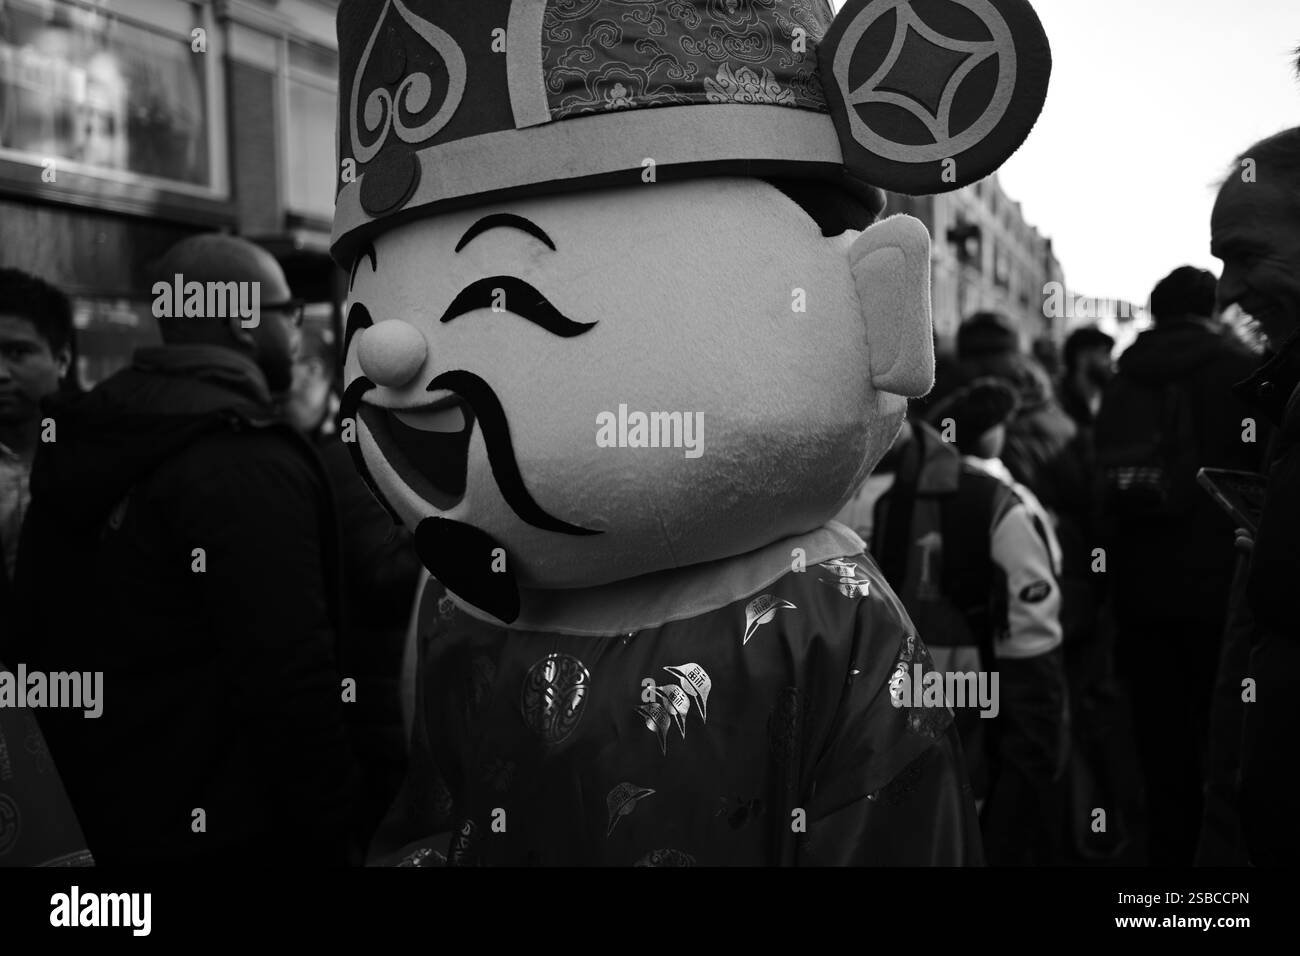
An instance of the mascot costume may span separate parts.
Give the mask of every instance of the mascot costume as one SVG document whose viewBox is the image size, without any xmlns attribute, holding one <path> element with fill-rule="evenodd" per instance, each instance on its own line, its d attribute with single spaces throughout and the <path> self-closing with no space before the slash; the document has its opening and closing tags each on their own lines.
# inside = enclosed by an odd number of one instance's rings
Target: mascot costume
<svg viewBox="0 0 1300 956">
<path fill-rule="evenodd" d="M 849 0 L 836 17 L 825 0 L 344 0 L 339 9 L 339 174 L 332 253 L 349 274 L 341 430 L 370 489 L 412 533 L 431 580 L 417 609 L 417 692 L 408 787 L 392 815 L 410 837 L 448 833 L 445 856 L 425 846 L 403 861 L 475 865 L 959 864 L 981 861 L 978 824 L 944 701 L 918 708 L 904 686 L 929 653 L 858 537 L 832 519 L 895 439 L 910 397 L 925 395 L 933 381 L 928 232 L 915 218 L 879 218 L 887 189 L 920 196 L 954 189 L 990 175 L 1028 136 L 1045 99 L 1051 55 L 1039 21 L 1026 0 Z"/>
</svg>

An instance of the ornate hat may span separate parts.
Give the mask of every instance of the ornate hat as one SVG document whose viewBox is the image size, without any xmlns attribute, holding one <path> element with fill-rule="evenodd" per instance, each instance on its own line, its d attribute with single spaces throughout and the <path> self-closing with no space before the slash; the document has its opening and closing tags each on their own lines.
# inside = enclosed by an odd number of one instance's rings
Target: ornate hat
<svg viewBox="0 0 1300 956">
<path fill-rule="evenodd" d="M 977 181 L 996 169 L 1026 138 L 1044 103 L 1051 63 L 1048 42 L 1028 0 L 849 0 L 835 18 L 826 0 L 342 0 L 338 16 L 340 65 L 338 147 L 339 179 L 332 244 L 335 260 L 348 265 L 367 236 L 420 216 L 530 194 L 643 182 L 658 181 L 712 175 L 815 178 L 847 190 L 879 213 L 885 189 L 914 194 L 940 193 Z"/>
</svg>

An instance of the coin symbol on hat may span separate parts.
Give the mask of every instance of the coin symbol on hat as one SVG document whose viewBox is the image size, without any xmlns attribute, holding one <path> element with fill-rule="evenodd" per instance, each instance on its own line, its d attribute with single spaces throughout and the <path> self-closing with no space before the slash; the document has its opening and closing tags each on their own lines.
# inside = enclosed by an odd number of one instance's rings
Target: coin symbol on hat
<svg viewBox="0 0 1300 956">
<path fill-rule="evenodd" d="M 875 0 L 850 27 L 835 59 L 836 78 L 848 83 L 850 66 L 862 37 L 873 23 L 891 10 L 897 11 L 893 42 L 883 62 L 868 79 L 848 90 L 848 117 L 856 139 L 878 156 L 903 163 L 926 163 L 958 155 L 990 134 L 1007 110 L 1016 81 L 1017 61 L 1014 42 L 1004 17 L 986 0 L 967 0 L 968 7 L 979 16 L 993 37 L 985 41 L 962 40 L 941 34 L 918 17 L 908 0 Z M 985 61 L 995 57 L 999 60 L 996 88 L 984 112 L 963 128 L 967 116 L 954 115 L 954 102 L 962 82 Z M 858 107 L 870 104 L 886 104 L 903 110 L 920 122 L 934 142 L 928 144 L 899 141 L 866 123 Z"/>
<path fill-rule="evenodd" d="M 1027 0 L 955 0 L 942 6 L 926 5 L 919 14 L 912 0 L 849 0 L 819 48 L 824 84 L 840 138 L 846 166 L 858 178 L 884 188 L 916 194 L 943 192 L 980 179 L 995 171 L 1025 140 L 1043 106 L 1051 65 L 1050 48 L 1037 17 Z"/>
</svg>

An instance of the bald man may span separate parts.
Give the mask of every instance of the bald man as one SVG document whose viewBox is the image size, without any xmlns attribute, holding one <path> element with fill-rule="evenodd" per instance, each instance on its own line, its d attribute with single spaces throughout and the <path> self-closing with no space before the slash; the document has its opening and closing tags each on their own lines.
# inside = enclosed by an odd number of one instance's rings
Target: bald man
<svg viewBox="0 0 1300 956">
<path fill-rule="evenodd" d="M 1270 359 L 1232 389 L 1256 421 L 1274 426 L 1263 468 L 1268 484 L 1258 531 L 1249 536 L 1238 530 L 1238 544 L 1251 553 L 1230 632 L 1230 647 L 1221 670 L 1221 720 L 1228 720 L 1218 752 L 1231 754 L 1231 746 L 1240 741 L 1239 814 L 1251 863 L 1257 866 L 1293 866 L 1300 855 L 1300 824 L 1294 808 L 1295 753 L 1300 731 L 1300 616 L 1295 587 L 1300 577 L 1300 127 L 1292 127 L 1254 144 L 1233 162 L 1232 173 L 1221 187 L 1211 217 L 1211 251 L 1225 265 L 1216 292 L 1220 309 L 1236 304 L 1249 314 L 1270 345 Z M 1253 680 L 1255 691 L 1248 702 L 1242 700 L 1243 680 Z M 1244 717 L 1239 736 L 1230 719 L 1235 710 Z M 1217 790 L 1228 775 L 1221 764 Z M 1258 175 L 1243 176 L 1247 163 Z"/>
<path fill-rule="evenodd" d="M 358 859 L 350 831 L 356 788 L 355 766 L 344 725 L 346 687 L 335 647 L 339 626 L 337 536 L 327 480 L 312 448 L 289 426 L 275 421 L 274 393 L 289 386 L 301 315 L 278 264 L 267 252 L 237 237 L 205 234 L 172 247 L 149 276 L 164 346 L 138 350 L 130 366 L 84 396 L 51 406 L 58 439 L 39 448 L 31 482 L 32 502 L 19 551 L 20 639 L 8 662 L 38 672 L 102 673 L 102 715 L 88 720 L 80 710 L 48 709 L 37 713 L 98 864 L 253 865 L 262 860 L 331 865 Z"/>
</svg>

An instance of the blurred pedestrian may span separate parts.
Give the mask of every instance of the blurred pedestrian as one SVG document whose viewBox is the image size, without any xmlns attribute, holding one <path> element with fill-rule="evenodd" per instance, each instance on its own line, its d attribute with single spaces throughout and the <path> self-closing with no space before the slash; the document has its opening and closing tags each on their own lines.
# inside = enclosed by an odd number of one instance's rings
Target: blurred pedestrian
<svg viewBox="0 0 1300 956">
<path fill-rule="evenodd" d="M 1059 381 L 1064 373 L 1062 353 L 1056 340 L 1049 336 L 1043 335 L 1034 339 L 1029 353 L 1042 368 L 1050 380 L 1055 383 Z"/>
<path fill-rule="evenodd" d="M 30 500 L 30 472 L 40 439 L 42 415 L 41 401 L 57 392 L 71 377 L 74 335 L 71 303 L 63 293 L 42 279 L 8 267 L 0 270 L 0 619 L 5 618 L 11 599 L 21 529 Z"/>
<path fill-rule="evenodd" d="M 315 443 L 333 431 L 330 411 L 337 406 L 334 394 L 335 364 L 335 352 L 323 333 L 314 328 L 303 328 L 298 354 L 293 364 L 292 381 L 283 402 L 285 418 L 297 429 Z"/>
<path fill-rule="evenodd" d="M 1064 629 L 1066 670 L 1069 683 L 1073 742 L 1068 788 L 1067 839 L 1078 859 L 1113 861 L 1131 849 L 1130 835 L 1140 812 L 1139 762 L 1133 749 L 1129 710 L 1115 672 L 1114 652 L 1115 626 L 1108 599 L 1107 574 L 1097 572 L 1094 550 L 1099 544 L 1096 509 L 1096 454 L 1094 432 L 1105 388 L 1114 375 L 1114 338 L 1095 326 L 1085 326 L 1070 333 L 1063 347 L 1063 373 L 1058 388 L 1058 402 L 1077 429 L 1066 456 L 1072 467 L 1058 472 L 1056 486 L 1057 528 L 1063 554 Z M 1107 829 L 1099 832 L 1093 829 L 1092 808 L 1109 807 Z"/>
<path fill-rule="evenodd" d="M 1015 416 L 1017 398 L 1009 386 L 987 379 L 954 393 L 931 413 L 952 443 L 924 421 L 907 422 L 894 446 L 838 516 L 867 542 L 888 580 L 893 582 L 939 672 L 999 674 L 997 716 L 984 716 L 970 706 L 954 709 L 967 766 L 978 803 L 987 860 L 995 866 L 1056 863 L 1060 789 L 1068 736 L 1060 622 L 1059 549 L 1049 520 L 1030 491 L 1017 484 L 997 457 L 1009 421 Z"/>
<path fill-rule="evenodd" d="M 1093 325 L 1074 330 L 1067 338 L 1063 349 L 1064 369 L 1059 393 L 1061 407 L 1081 430 L 1086 428 L 1090 430 L 1100 409 L 1103 390 L 1114 375 L 1114 362 L 1112 355 L 1115 343 L 1114 338 Z"/>
<path fill-rule="evenodd" d="M 311 447 L 291 428 L 273 418 L 273 394 L 289 387 L 301 313 L 273 256 L 249 242 L 226 235 L 202 235 L 178 242 L 155 268 L 162 286 L 199 284 L 194 309 L 156 308 L 165 345 L 136 351 L 132 365 L 81 397 L 50 404 L 59 440 L 40 446 L 32 476 L 32 501 L 19 558 L 21 660 L 41 671 L 102 672 L 106 701 L 97 720 L 64 710 L 45 711 L 41 723 L 97 862 L 229 865 L 342 863 L 360 858 L 349 832 L 357 776 L 345 729 L 337 648 L 338 540 L 328 481 Z M 233 288 L 241 301 L 260 303 L 249 318 L 212 302 Z"/>
<path fill-rule="evenodd" d="M 1259 142 L 1239 156 L 1218 195 L 1212 216 L 1212 252 L 1225 263 L 1217 294 L 1220 307 L 1237 304 L 1251 316 L 1267 338 L 1273 355 L 1234 390 L 1253 415 L 1277 427 L 1263 464 L 1268 484 L 1258 535 L 1254 536 L 1242 608 L 1245 620 L 1234 620 L 1235 631 L 1252 639 L 1246 674 L 1254 683 L 1253 699 L 1245 704 L 1240 767 L 1241 794 L 1240 817 L 1251 861 L 1257 865 L 1293 865 L 1300 854 L 1300 824 L 1294 811 L 1295 745 L 1300 735 L 1300 620 L 1294 588 L 1300 579 L 1300 128 L 1291 128 Z M 1243 695 L 1242 681 L 1229 673 L 1227 691 Z M 1242 175 L 1247 159 L 1254 175 Z"/>
<path fill-rule="evenodd" d="M 1008 423 L 1005 446 L 1001 457 L 1016 480 L 1030 489 L 1049 510 L 1057 512 L 1061 503 L 1063 477 L 1076 471 L 1069 447 L 1076 433 L 1074 424 L 1056 402 L 1050 378 L 1040 365 L 1022 349 L 1018 332 L 1006 316 L 995 312 L 980 312 L 970 317 L 959 327 L 957 335 L 957 354 L 965 383 L 987 376 L 999 379 L 1016 391 L 1020 403 L 1015 417 Z"/>
<path fill-rule="evenodd" d="M 1069 465 L 1056 471 L 1052 492 L 1058 532 L 1064 556 L 1063 583 L 1066 609 L 1064 619 L 1067 664 L 1075 704 L 1087 706 L 1098 717 L 1097 707 L 1110 708 L 1116 687 L 1103 688 L 1111 683 L 1113 627 L 1102 611 L 1106 596 L 1105 575 L 1095 571 L 1093 549 L 1097 547 L 1095 419 L 1101 408 L 1103 390 L 1113 376 L 1113 338 L 1093 326 L 1075 330 L 1067 339 L 1064 348 L 1065 371 L 1059 387 L 1059 405 L 1075 424 L 1076 432 L 1061 459 Z M 1099 693 L 1107 702 L 1089 699 Z"/>
<path fill-rule="evenodd" d="M 1247 375 L 1255 362 L 1242 344 L 1214 320 L 1216 277 L 1203 270 L 1182 266 L 1159 282 L 1150 296 L 1154 328 L 1141 334 L 1119 360 L 1117 375 L 1105 390 L 1095 432 L 1102 513 L 1107 526 L 1103 541 L 1116 618 L 1118 664 L 1132 701 L 1136 742 L 1145 777 L 1151 864 L 1183 866 L 1192 864 L 1201 814 L 1210 696 L 1227 610 L 1233 560 L 1231 523 L 1196 482 L 1199 467 L 1257 470 L 1261 453 L 1242 424 L 1249 412 L 1232 394 L 1232 385 Z"/>
<path fill-rule="evenodd" d="M 1067 679 L 1074 692 L 1069 701 L 1075 714 L 1084 718 L 1071 728 L 1084 746 L 1072 749 L 1067 793 L 1073 803 L 1066 812 L 1067 852 L 1106 852 L 1091 829 L 1081 833 L 1078 800 L 1088 801 L 1099 792 L 1114 793 L 1106 781 L 1116 778 L 1115 770 L 1092 758 L 1104 753 L 1108 759 L 1120 749 L 1098 747 L 1096 739 L 1114 740 L 1110 715 L 1119 710 L 1116 686 L 1105 690 L 1107 625 L 1101 610 L 1103 589 L 1092 567 L 1094 493 L 1089 479 L 1088 442 L 1080 437 L 1080 427 L 1062 407 L 1049 374 L 1033 356 L 1025 355 L 1019 333 L 1005 314 L 982 311 L 969 317 L 958 330 L 957 348 L 966 381 L 990 375 L 1015 389 L 1020 407 L 1007 426 L 1006 444 L 1000 456 L 1015 480 L 1032 491 L 1051 518 L 1061 550 L 1060 586 L 1061 590 L 1060 624 L 1063 636 Z M 1123 813 L 1116 811 L 1115 829 L 1108 831 L 1109 850 L 1122 844 Z M 1108 804 L 1115 809 L 1124 801 L 1114 799 Z"/>
</svg>

